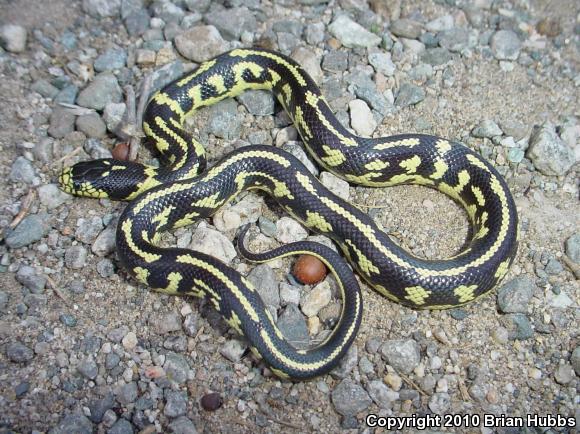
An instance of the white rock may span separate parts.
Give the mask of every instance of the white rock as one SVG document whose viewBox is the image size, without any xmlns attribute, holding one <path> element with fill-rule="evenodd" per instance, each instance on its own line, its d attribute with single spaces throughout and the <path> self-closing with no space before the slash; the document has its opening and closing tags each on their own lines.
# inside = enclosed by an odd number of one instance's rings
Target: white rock
<svg viewBox="0 0 580 434">
<path fill-rule="evenodd" d="M 279 219 L 276 223 L 277 230 L 276 237 L 277 240 L 283 243 L 289 243 L 304 240 L 308 236 L 308 232 L 301 224 L 289 217 L 286 216 Z"/>
<path fill-rule="evenodd" d="M 303 47 L 298 47 L 291 53 L 291 57 L 299 63 L 314 80 L 317 84 L 322 82 L 323 74 L 320 64 L 320 56 L 318 56 L 310 50 Z"/>
<path fill-rule="evenodd" d="M 294 126 L 289 126 L 278 131 L 275 142 L 277 147 L 279 147 L 286 143 L 290 141 L 296 141 L 298 138 L 298 132 Z"/>
<path fill-rule="evenodd" d="M 7 24 L 0 27 L 0 44 L 8 51 L 15 53 L 20 53 L 24 51 L 26 47 L 27 33 L 26 29 L 19 25 L 11 24 Z"/>
<path fill-rule="evenodd" d="M 130 331 L 123 337 L 122 342 L 123 346 L 126 350 L 130 350 L 134 349 L 137 345 L 138 341 L 137 340 L 136 334 L 134 332 Z"/>
<path fill-rule="evenodd" d="M 371 136 L 377 126 L 377 124 L 371 111 L 367 104 L 363 100 L 355 99 L 349 103 L 351 123 L 352 128 L 357 132 L 355 133 L 365 136 Z"/>
<path fill-rule="evenodd" d="M 301 299 L 301 310 L 307 317 L 311 317 L 315 315 L 323 308 L 328 305 L 331 299 L 331 291 L 330 284 L 325 280 L 316 286 Z"/>
<path fill-rule="evenodd" d="M 227 43 L 222 37 L 216 27 L 209 25 L 206 26 L 197 26 L 183 32 L 176 36 L 174 40 L 177 51 L 186 58 L 195 62 L 203 62 L 227 50 Z"/>
<path fill-rule="evenodd" d="M 262 207 L 264 202 L 262 197 L 252 193 L 250 193 L 234 205 L 223 207 L 218 210 L 214 216 L 213 221 L 214 224 L 218 230 L 223 232 L 235 229 L 243 225 L 256 222 L 261 214 Z"/>
<path fill-rule="evenodd" d="M 109 131 L 114 132 L 118 127 L 122 121 L 126 110 L 126 103 L 117 103 L 111 102 L 106 104 L 103 113 L 103 119 Z"/>
<path fill-rule="evenodd" d="M 429 22 L 425 25 L 425 29 L 430 32 L 436 33 L 444 30 L 448 30 L 453 29 L 454 25 L 454 18 L 450 15 L 444 15 L 433 20 Z"/>
<path fill-rule="evenodd" d="M 201 224 L 195 231 L 192 237 L 192 241 L 189 247 L 194 250 L 216 257 L 226 263 L 230 263 L 233 258 L 236 257 L 236 251 L 231 241 L 224 235 L 218 231 Z"/>
<path fill-rule="evenodd" d="M 381 41 L 380 37 L 370 32 L 360 25 L 344 15 L 340 15 L 332 22 L 328 28 L 329 32 L 338 39 L 345 46 L 349 48 L 365 48 L 379 45 Z"/>
</svg>

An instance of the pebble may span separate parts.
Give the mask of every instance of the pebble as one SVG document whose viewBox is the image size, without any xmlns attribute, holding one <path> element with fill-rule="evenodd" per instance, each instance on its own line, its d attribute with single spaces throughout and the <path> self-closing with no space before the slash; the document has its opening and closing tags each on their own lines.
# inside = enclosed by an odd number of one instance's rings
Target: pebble
<svg viewBox="0 0 580 434">
<path fill-rule="evenodd" d="M 98 367 L 95 361 L 91 358 L 87 358 L 79 363 L 76 369 L 81 375 L 87 379 L 94 380 L 98 373 Z"/>
<path fill-rule="evenodd" d="M 83 10 L 91 16 L 95 18 L 101 18 L 112 17 L 116 16 L 120 14 L 121 0 L 83 0 L 82 4 Z"/>
<path fill-rule="evenodd" d="M 453 16 L 449 15 L 444 15 L 434 19 L 425 24 L 425 29 L 429 32 L 436 33 L 441 31 L 450 30 L 454 28 L 454 21 Z"/>
<path fill-rule="evenodd" d="M 131 331 L 129 331 L 123 336 L 121 341 L 124 348 L 129 351 L 133 350 L 137 345 L 138 343 L 137 337 L 135 333 Z"/>
<path fill-rule="evenodd" d="M 565 250 L 566 254 L 571 260 L 577 264 L 580 264 L 580 232 L 577 232 L 568 238 L 565 243 Z"/>
<path fill-rule="evenodd" d="M 549 123 L 544 123 L 543 125 L 534 127 L 529 142 L 529 146 L 526 155 L 540 172 L 549 176 L 561 176 L 566 174 L 575 163 L 575 158 L 574 151 L 563 142 L 557 134 L 553 125 Z"/>
<path fill-rule="evenodd" d="M 358 350 L 357 346 L 353 344 L 348 350 L 347 352 L 340 361 L 337 367 L 332 370 L 331 374 L 334 378 L 343 379 L 350 375 L 350 374 L 358 364 Z"/>
<path fill-rule="evenodd" d="M 557 383 L 562 385 L 566 385 L 570 383 L 574 380 L 575 376 L 574 370 L 572 366 L 568 364 L 560 364 L 554 373 L 554 377 Z"/>
<path fill-rule="evenodd" d="M 174 40 L 175 46 L 178 52 L 187 59 L 200 63 L 210 59 L 227 50 L 227 43 L 222 37 L 217 28 L 211 25 L 205 26 L 197 26 L 187 30 L 177 35 Z"/>
<path fill-rule="evenodd" d="M 522 44 L 516 33 L 510 30 L 499 30 L 493 34 L 490 40 L 490 47 L 495 58 L 499 60 L 517 60 Z"/>
<path fill-rule="evenodd" d="M 189 368 L 187 361 L 184 356 L 173 352 L 168 352 L 166 355 L 165 362 L 163 366 L 166 373 L 167 378 L 179 384 L 185 383 L 188 378 L 190 369 Z"/>
<path fill-rule="evenodd" d="M 311 50 L 303 47 L 299 47 L 293 50 L 290 57 L 300 64 L 316 83 L 322 83 L 323 77 L 323 72 L 320 65 L 320 59 L 318 55 Z"/>
<path fill-rule="evenodd" d="M 368 394 L 359 383 L 358 384 L 347 378 L 338 384 L 331 393 L 332 402 L 337 412 L 346 417 L 353 416 L 366 409 L 371 405 L 372 401 Z"/>
<path fill-rule="evenodd" d="M 366 48 L 376 46 L 380 44 L 381 38 L 373 33 L 370 32 L 360 25 L 345 15 L 339 15 L 328 27 L 328 31 L 340 41 L 343 46 L 350 48 Z"/>
<path fill-rule="evenodd" d="M 7 230 L 5 233 L 5 242 L 8 247 L 14 249 L 20 248 L 26 246 L 42 239 L 46 232 L 47 228 L 41 216 L 37 214 L 32 214 L 27 216 L 12 230 Z"/>
<path fill-rule="evenodd" d="M 492 138 L 497 136 L 501 136 L 503 133 L 499 126 L 493 121 L 488 119 L 483 119 L 471 132 L 472 137 L 485 138 Z"/>
<path fill-rule="evenodd" d="M 29 160 L 22 156 L 18 156 L 12 165 L 11 170 L 9 177 L 10 180 L 17 183 L 20 182 L 31 185 L 31 184 L 36 185 L 40 182 L 35 168 Z"/>
<path fill-rule="evenodd" d="M 133 37 L 140 36 L 146 32 L 149 28 L 150 20 L 149 14 L 145 8 L 135 10 L 124 17 L 124 23 L 127 31 L 129 35 Z"/>
<path fill-rule="evenodd" d="M 321 309 L 329 304 L 332 297 L 332 292 L 329 284 L 327 281 L 323 281 L 303 296 L 300 303 L 302 312 L 308 317 L 314 317 Z"/>
<path fill-rule="evenodd" d="M 115 251 L 116 247 L 116 230 L 113 228 L 106 228 L 97 236 L 91 247 L 91 251 L 96 255 L 100 257 L 104 257 Z"/>
<path fill-rule="evenodd" d="M 277 229 L 276 234 L 276 239 L 282 243 L 289 243 L 304 240 L 308 236 L 308 232 L 301 224 L 289 217 L 285 216 L 276 221 L 276 225 Z"/>
<path fill-rule="evenodd" d="M 27 37 L 27 32 L 25 27 L 15 24 L 5 24 L 0 27 L 0 45 L 6 50 L 10 52 L 16 53 L 20 53 L 25 51 L 26 47 Z"/>
<path fill-rule="evenodd" d="M 385 383 L 394 391 L 398 391 L 401 389 L 403 382 L 402 378 L 398 375 L 394 373 L 387 373 L 384 378 Z"/>
<path fill-rule="evenodd" d="M 200 403 L 203 409 L 207 411 L 214 411 L 220 408 L 223 404 L 223 399 L 220 393 L 215 392 L 205 394 L 201 399 Z"/>
<path fill-rule="evenodd" d="M 419 364 L 421 359 L 419 345 L 413 340 L 390 340 L 384 343 L 380 348 L 381 355 L 392 367 L 401 372 L 407 374 L 413 371 Z"/>
<path fill-rule="evenodd" d="M 250 90 L 241 94 L 238 98 L 239 100 L 250 113 L 257 116 L 262 116 L 274 114 L 274 99 L 271 92 L 260 90 Z"/>
<path fill-rule="evenodd" d="M 95 431 L 92 423 L 87 417 L 82 414 L 78 413 L 70 413 L 62 418 L 58 424 L 51 429 L 50 428 L 49 434 L 91 434 Z"/>
<path fill-rule="evenodd" d="M 447 49 L 451 52 L 461 52 L 466 49 L 475 46 L 476 43 L 475 38 L 471 38 L 471 34 L 467 29 L 461 28 L 454 28 L 447 30 L 441 31 L 437 36 L 439 40 L 439 45 L 443 48 Z"/>
<path fill-rule="evenodd" d="M 168 426 L 172 433 L 177 434 L 197 434 L 198 432 L 194 424 L 190 419 L 185 416 L 180 416 L 171 422 Z"/>
<path fill-rule="evenodd" d="M 93 65 L 94 70 L 97 72 L 111 71 L 122 68 L 125 66 L 127 59 L 127 54 L 125 50 L 119 47 L 115 47 L 107 50 L 96 58 Z"/>
<path fill-rule="evenodd" d="M 42 96 L 49 99 L 53 99 L 59 93 L 59 89 L 54 86 L 46 80 L 41 79 L 34 82 L 31 87 L 31 90 L 38 93 Z"/>
<path fill-rule="evenodd" d="M 78 116 L 75 123 L 77 130 L 83 132 L 87 137 L 98 138 L 102 138 L 106 136 L 107 128 L 105 123 L 101 117 L 96 113 L 92 113 Z"/>
<path fill-rule="evenodd" d="M 324 32 L 325 28 L 324 23 L 320 22 L 314 22 L 316 23 L 311 23 L 306 26 L 305 35 L 307 43 L 311 45 L 316 45 L 324 41 Z"/>
<path fill-rule="evenodd" d="M 406 82 L 401 84 L 395 100 L 395 105 L 402 108 L 419 103 L 425 99 L 425 91 L 420 87 L 411 83 Z"/>
<path fill-rule="evenodd" d="M 155 1 L 152 6 L 152 11 L 154 16 L 159 19 L 166 23 L 178 23 L 182 20 L 185 15 L 185 11 L 183 9 L 172 2 L 168 1 Z"/>
<path fill-rule="evenodd" d="M 120 361 L 121 360 L 119 355 L 113 352 L 108 354 L 107 354 L 105 358 L 105 369 L 109 370 L 109 371 L 113 369 L 119 365 Z"/>
<path fill-rule="evenodd" d="M 531 323 L 529 319 L 526 315 L 519 313 L 515 313 L 513 314 L 509 314 L 505 316 L 506 322 L 505 324 L 509 334 L 509 338 L 512 340 L 524 340 L 532 338 L 534 335 L 534 331 L 532 327 Z"/>
<path fill-rule="evenodd" d="M 294 346 L 299 349 L 305 349 L 309 347 L 310 339 L 307 324 L 305 318 L 295 304 L 290 303 L 280 315 L 276 324 L 287 340 Z"/>
<path fill-rule="evenodd" d="M 357 134 L 364 136 L 371 136 L 377 127 L 377 123 L 371 111 L 366 102 L 361 99 L 356 99 L 349 102 L 350 120 L 352 128 L 356 131 Z"/>
<path fill-rule="evenodd" d="M 233 140 L 239 138 L 243 119 L 238 115 L 237 104 L 233 99 L 227 99 L 214 105 L 209 108 L 209 118 L 208 131 L 218 137 L 229 140 Z"/>
<path fill-rule="evenodd" d="M 234 363 L 239 361 L 246 350 L 247 347 L 239 340 L 235 339 L 227 340 L 219 350 L 220 354 L 227 359 Z"/>
<path fill-rule="evenodd" d="M 296 287 L 282 281 L 279 285 L 280 302 L 281 306 L 286 306 L 292 304 L 298 305 L 300 302 L 300 290 Z"/>
<path fill-rule="evenodd" d="M 280 305 L 280 295 L 276 276 L 273 269 L 267 264 L 259 264 L 249 273 L 247 277 L 257 291 L 266 306 L 271 306 L 275 311 Z"/>
<path fill-rule="evenodd" d="M 500 327 L 496 327 L 492 330 L 491 335 L 495 342 L 499 344 L 506 344 L 509 340 L 509 334 L 508 330 L 504 327 L 498 326 Z"/>
<path fill-rule="evenodd" d="M 334 50 L 328 53 L 323 57 L 322 64 L 322 68 L 327 71 L 334 72 L 342 72 L 347 70 L 348 66 L 348 56 L 347 52 Z"/>
<path fill-rule="evenodd" d="M 373 52 L 368 55 L 369 62 L 374 68 L 377 73 L 380 73 L 388 77 L 390 77 L 394 75 L 396 67 L 391 58 L 391 53 L 377 52 Z"/>
<path fill-rule="evenodd" d="M 187 410 L 187 393 L 183 391 L 168 390 L 165 395 L 166 401 L 164 409 L 164 414 L 169 417 L 173 418 L 181 416 L 185 414 Z"/>
<path fill-rule="evenodd" d="M 453 54 L 448 50 L 444 48 L 440 47 L 426 49 L 421 55 L 421 61 L 432 66 L 438 66 L 443 65 L 449 62 L 453 59 Z"/>
<path fill-rule="evenodd" d="M 421 23 L 413 20 L 407 19 L 397 19 L 392 22 L 389 29 L 392 34 L 396 36 L 411 39 L 418 39 L 422 31 L 422 27 Z"/>
<path fill-rule="evenodd" d="M 16 280 L 27 288 L 33 293 L 38 294 L 43 292 L 47 281 L 47 277 L 43 275 L 39 275 L 34 267 L 23 265 L 18 270 L 16 276 Z"/>
<path fill-rule="evenodd" d="M 316 176 L 319 172 L 317 167 L 310 160 L 303 149 L 300 145 L 300 142 L 289 141 L 282 146 L 282 149 L 296 157 L 299 161 L 303 163 L 308 170 L 310 172 Z"/>
<path fill-rule="evenodd" d="M 497 301 L 499 310 L 504 313 L 527 313 L 528 311 L 530 301 L 536 288 L 534 283 L 528 276 L 518 276 L 501 286 L 497 293 Z"/>
<path fill-rule="evenodd" d="M 97 423 L 102 422 L 105 412 L 110 409 L 114 407 L 114 396 L 109 392 L 106 396 L 101 399 L 96 400 L 89 403 L 88 407 L 90 411 L 89 418 L 92 422 Z"/>
<path fill-rule="evenodd" d="M 103 110 L 108 103 L 119 103 L 122 99 L 122 92 L 116 77 L 111 72 L 105 72 L 96 76 L 92 82 L 89 85 L 79 92 L 76 103 L 82 107 L 91 108 L 97 110 Z"/>
<path fill-rule="evenodd" d="M 123 418 L 119 418 L 111 427 L 107 432 L 107 434 L 133 434 L 134 430 L 132 424 L 127 420 Z"/>
<path fill-rule="evenodd" d="M 320 175 L 320 180 L 322 184 L 326 187 L 333 193 L 345 200 L 348 200 L 350 195 L 350 188 L 348 183 L 344 180 L 329 172 L 324 171 Z"/>
<path fill-rule="evenodd" d="M 59 188 L 57 184 L 45 184 L 47 185 L 42 185 L 37 189 L 40 201 L 44 205 L 50 210 L 58 207 L 66 202 L 71 202 L 72 196 L 64 192 Z"/>
<path fill-rule="evenodd" d="M 75 123 L 76 118 L 71 112 L 63 107 L 56 106 L 53 110 L 50 116 L 50 124 L 48 129 L 48 133 L 50 136 L 58 139 L 63 138 L 74 131 Z"/>
<path fill-rule="evenodd" d="M 179 312 L 173 311 L 164 315 L 157 324 L 157 330 L 159 334 L 168 334 L 177 331 L 181 331 L 181 318 Z"/>
<path fill-rule="evenodd" d="M 253 14 L 245 7 L 234 7 L 230 9 L 216 10 L 205 15 L 205 21 L 209 24 L 214 26 L 218 29 L 222 36 L 228 40 L 238 40 L 244 31 L 253 32 L 257 29 L 257 21 Z"/>
<path fill-rule="evenodd" d="M 86 248 L 80 245 L 75 245 L 77 246 L 72 246 L 66 249 L 65 254 L 65 265 L 69 268 L 74 270 L 81 269 L 86 265 L 86 262 L 88 253 Z"/>
<path fill-rule="evenodd" d="M 392 390 L 380 380 L 374 380 L 369 382 L 366 388 L 368 392 L 370 397 L 375 403 L 379 408 L 386 409 L 392 409 L 393 403 L 399 399 L 399 393 Z"/>
<path fill-rule="evenodd" d="M 236 251 L 231 241 L 223 234 L 214 229 L 200 225 L 195 231 L 192 237 L 192 241 L 189 247 L 194 250 L 213 256 L 226 263 L 230 263 L 237 255 Z"/>
<path fill-rule="evenodd" d="M 121 405 L 126 406 L 132 403 L 137 399 L 138 395 L 138 388 L 136 382 L 130 382 L 120 386 L 115 390 L 116 399 Z"/>
<path fill-rule="evenodd" d="M 434 393 L 431 397 L 428 404 L 429 409 L 434 413 L 438 414 L 442 414 L 446 412 L 450 408 L 451 404 L 451 399 L 449 393 L 438 392 L 440 393 Z"/>
<path fill-rule="evenodd" d="M 30 383 L 25 381 L 20 383 L 14 388 L 14 392 L 17 398 L 22 398 L 28 391 L 30 387 Z"/>
<path fill-rule="evenodd" d="M 59 318 L 60 322 L 66 326 L 72 328 L 76 326 L 78 321 L 77 320 L 73 315 L 64 313 L 59 316 Z"/>
<path fill-rule="evenodd" d="M 6 355 L 12 362 L 19 363 L 24 363 L 29 361 L 33 359 L 34 355 L 33 350 L 27 346 L 19 342 L 11 342 L 6 345 L 5 349 Z"/>
<path fill-rule="evenodd" d="M 75 238 L 80 241 L 86 244 L 90 244 L 96 239 L 100 232 L 103 228 L 103 224 L 102 217 L 94 216 L 90 218 L 79 218 L 77 221 L 77 226 L 75 232 Z"/>
</svg>

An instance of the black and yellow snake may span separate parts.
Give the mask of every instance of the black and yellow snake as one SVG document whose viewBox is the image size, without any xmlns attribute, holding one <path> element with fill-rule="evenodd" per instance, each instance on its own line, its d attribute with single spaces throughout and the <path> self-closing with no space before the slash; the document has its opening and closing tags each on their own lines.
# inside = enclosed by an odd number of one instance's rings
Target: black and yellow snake
<svg viewBox="0 0 580 434">
<path fill-rule="evenodd" d="M 362 278 L 380 293 L 395 301 L 416 308 L 444 308 L 462 305 L 488 292 L 506 273 L 516 253 L 518 221 L 514 202 L 505 182 L 495 169 L 479 155 L 463 145 L 433 136 L 409 134 L 378 138 L 363 138 L 355 136 L 338 122 L 313 80 L 294 60 L 275 52 L 257 49 L 235 49 L 202 64 L 199 68 L 170 84 L 152 97 L 145 112 L 143 126 L 146 136 L 152 140 L 167 164 L 159 168 L 110 159 L 82 162 L 64 169 L 60 176 L 61 189 L 74 195 L 131 201 L 119 219 L 117 234 L 117 251 L 122 264 L 141 282 L 169 294 L 191 294 L 209 299 L 229 324 L 248 339 L 252 348 L 281 376 L 301 379 L 324 373 L 331 369 L 350 346 L 360 323 L 362 304 L 359 287 L 349 268 L 332 250 L 313 243 L 297 243 L 263 254 L 252 254 L 242 248 L 242 253 L 257 261 L 306 251 L 322 258 L 337 276 L 343 297 L 343 309 L 339 323 L 327 340 L 312 350 L 297 350 L 287 343 L 252 285 L 240 274 L 213 257 L 186 249 L 162 248 L 155 244 L 160 232 L 192 223 L 211 216 L 221 206 L 246 189 L 259 189 L 274 197 L 285 210 L 309 228 L 333 239 Z M 248 146 L 237 149 L 207 170 L 203 147 L 183 128 L 184 118 L 199 109 L 248 89 L 270 89 L 291 117 L 310 155 L 326 169 L 350 182 L 370 186 L 389 186 L 407 183 L 434 187 L 464 206 L 472 225 L 473 237 L 464 250 L 454 257 L 442 260 L 427 260 L 415 257 L 396 244 L 363 212 L 330 192 L 293 156 L 272 146 Z"/>
</svg>

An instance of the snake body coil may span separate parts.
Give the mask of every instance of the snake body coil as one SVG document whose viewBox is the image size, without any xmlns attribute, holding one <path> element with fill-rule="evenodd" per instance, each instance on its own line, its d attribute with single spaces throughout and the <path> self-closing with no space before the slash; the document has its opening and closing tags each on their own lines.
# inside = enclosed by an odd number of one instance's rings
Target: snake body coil
<svg viewBox="0 0 580 434">
<path fill-rule="evenodd" d="M 309 228 L 332 238 L 339 246 L 351 264 L 372 287 L 392 300 L 416 308 L 447 308 L 464 304 L 488 292 L 506 273 L 515 256 L 517 243 L 517 216 L 514 202 L 505 182 L 495 169 L 479 155 L 463 145 L 433 136 L 409 134 L 378 138 L 363 138 L 353 135 L 338 122 L 312 79 L 295 61 L 276 52 L 254 49 L 237 49 L 204 63 L 196 70 L 175 81 L 154 95 L 146 109 L 143 128 L 169 165 L 158 168 L 109 159 L 79 163 L 62 171 L 60 178 L 62 189 L 78 196 L 101 197 L 131 201 L 120 218 L 117 233 L 117 250 L 122 263 L 138 280 L 158 290 L 173 294 L 192 294 L 208 298 L 231 326 L 246 336 L 255 352 L 262 356 L 278 375 L 304 379 L 326 372 L 334 366 L 351 344 L 360 323 L 362 304 L 359 287 L 346 264 L 330 250 L 313 243 L 295 243 L 264 254 L 251 254 L 241 246 L 241 253 L 255 260 L 265 260 L 305 251 L 319 256 L 337 276 L 343 297 L 343 309 L 339 323 L 328 339 L 313 350 L 297 350 L 287 344 L 255 290 L 245 278 L 213 257 L 189 250 L 157 247 L 156 240 L 161 231 L 189 224 L 212 215 L 218 208 L 246 189 L 260 189 L 275 198 L 285 210 Z M 453 198 L 466 209 L 474 234 L 464 250 L 454 257 L 442 260 L 428 260 L 417 258 L 397 245 L 363 212 L 330 192 L 292 155 L 270 146 L 249 146 L 237 149 L 207 171 L 203 147 L 183 128 L 184 118 L 200 108 L 238 94 L 247 89 L 270 89 L 293 120 L 310 155 L 331 172 L 350 182 L 368 186 L 388 186 L 409 183 L 433 187 Z"/>
</svg>

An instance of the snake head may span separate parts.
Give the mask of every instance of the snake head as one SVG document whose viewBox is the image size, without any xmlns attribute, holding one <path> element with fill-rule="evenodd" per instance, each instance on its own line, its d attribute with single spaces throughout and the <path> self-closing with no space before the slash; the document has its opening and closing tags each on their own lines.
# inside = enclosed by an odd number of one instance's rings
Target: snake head
<svg viewBox="0 0 580 434">
<path fill-rule="evenodd" d="M 77 196 L 96 198 L 108 198 L 120 200 L 127 198 L 135 187 L 135 173 L 132 166 L 136 164 L 113 159 L 101 159 L 83 162 L 80 162 L 72 166 L 64 168 L 59 176 L 59 180 L 60 188 L 65 192 Z"/>
</svg>

